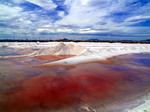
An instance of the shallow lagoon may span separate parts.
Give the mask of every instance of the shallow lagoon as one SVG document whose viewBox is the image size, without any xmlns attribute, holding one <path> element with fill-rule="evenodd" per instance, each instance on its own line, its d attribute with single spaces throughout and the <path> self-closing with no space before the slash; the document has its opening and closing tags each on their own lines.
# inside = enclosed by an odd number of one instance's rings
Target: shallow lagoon
<svg viewBox="0 0 150 112">
<path fill-rule="evenodd" d="M 69 56 L 55 56 L 29 57 L 9 59 L 1 59 L 0 62 L 0 111 L 5 112 L 81 112 L 87 107 L 92 111 L 96 110 L 98 112 L 123 112 L 127 109 L 131 109 L 139 105 L 144 102 L 143 98 L 149 94 L 150 86 L 150 54 L 129 54 L 115 57 L 105 60 L 79 64 L 75 65 L 68 65 L 40 66 L 36 66 L 51 61 L 67 58 Z M 7 53 L 10 55 L 10 53 L 8 49 Z M 1 51 L 1 55 L 5 53 Z"/>
</svg>

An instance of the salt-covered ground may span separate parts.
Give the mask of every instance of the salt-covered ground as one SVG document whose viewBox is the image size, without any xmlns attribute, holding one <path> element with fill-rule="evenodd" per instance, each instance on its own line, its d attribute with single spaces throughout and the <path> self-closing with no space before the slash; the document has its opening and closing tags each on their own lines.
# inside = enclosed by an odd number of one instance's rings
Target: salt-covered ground
<svg viewBox="0 0 150 112">
<path fill-rule="evenodd" d="M 0 43 L 0 47 L 8 47 L 16 49 L 29 49 L 34 50 L 33 52 L 29 54 L 23 55 L 23 57 L 29 55 L 27 56 L 31 56 L 50 55 L 75 55 L 75 57 L 70 58 L 53 62 L 49 63 L 52 64 L 56 63 L 67 64 L 75 64 L 83 62 L 91 61 L 100 60 L 108 58 L 119 55 L 134 53 L 149 53 L 150 51 L 150 44 L 131 44 L 113 43 L 101 43 L 83 42 L 76 43 L 72 42 L 66 42 L 62 43 L 58 42 L 44 42 L 46 43 L 40 42 L 25 43 L 21 42 L 22 43 L 17 42 L 15 43 Z M 5 57 L 0 57 L 1 58 L 5 58 Z M 20 55 L 19 57 L 21 57 Z"/>
</svg>

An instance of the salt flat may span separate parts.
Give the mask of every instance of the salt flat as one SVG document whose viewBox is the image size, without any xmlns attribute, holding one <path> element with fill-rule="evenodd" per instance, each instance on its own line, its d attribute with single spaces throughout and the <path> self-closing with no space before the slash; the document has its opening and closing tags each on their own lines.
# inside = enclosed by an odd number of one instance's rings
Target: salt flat
<svg viewBox="0 0 150 112">
<path fill-rule="evenodd" d="M 8 47 L 16 49 L 36 49 L 37 51 L 30 54 L 26 54 L 27 56 L 51 55 L 75 55 L 75 57 L 70 58 L 53 62 L 50 63 L 52 64 L 56 63 L 69 64 L 75 64 L 83 62 L 91 61 L 100 60 L 106 59 L 114 56 L 126 54 L 135 53 L 149 53 L 150 51 L 150 44 L 133 44 L 115 43 L 100 43 L 84 42 L 80 42 L 76 43 L 72 42 L 29 42 L 31 43 L 23 42 L 17 42 L 13 43 L 9 42 L 10 43 L 0 43 L 0 46 L 3 47 Z"/>
</svg>

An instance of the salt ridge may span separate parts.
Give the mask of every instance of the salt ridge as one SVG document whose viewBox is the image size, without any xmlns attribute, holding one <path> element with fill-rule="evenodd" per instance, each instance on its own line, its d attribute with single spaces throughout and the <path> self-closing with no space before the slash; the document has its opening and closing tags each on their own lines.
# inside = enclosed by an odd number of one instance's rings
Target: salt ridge
<svg viewBox="0 0 150 112">
<path fill-rule="evenodd" d="M 87 43 L 82 43 L 84 44 L 80 43 L 79 44 L 77 43 L 73 43 L 77 45 L 73 47 L 81 46 L 84 47 L 84 50 L 82 50 L 82 53 L 77 50 L 76 50 L 74 54 L 77 56 L 73 57 L 57 61 L 56 61 L 49 63 L 46 64 L 74 64 L 90 61 L 94 61 L 106 59 L 114 56 L 126 54 L 135 53 L 150 53 L 150 45 L 148 44 L 119 44 L 121 43 L 116 44 L 104 43 L 103 44 L 99 43 L 98 44 L 96 43 L 92 43 L 92 46 L 90 42 L 89 44 Z M 64 55 L 66 52 L 66 55 L 68 54 L 67 51 L 69 49 L 63 49 L 64 52 L 65 50 Z M 69 44 L 65 43 L 67 47 L 68 45 L 69 47 Z M 57 53 L 57 55 L 59 55 L 62 53 Z M 71 47 L 68 48 L 71 49 Z M 74 50 L 71 51 L 74 52 Z M 91 46 L 88 46 L 89 45 Z"/>
<path fill-rule="evenodd" d="M 60 43 L 55 46 L 52 46 L 40 49 L 37 53 L 36 55 L 39 55 L 37 56 L 42 55 L 79 55 L 85 52 L 86 50 L 86 48 L 82 46 L 71 44 Z"/>
</svg>

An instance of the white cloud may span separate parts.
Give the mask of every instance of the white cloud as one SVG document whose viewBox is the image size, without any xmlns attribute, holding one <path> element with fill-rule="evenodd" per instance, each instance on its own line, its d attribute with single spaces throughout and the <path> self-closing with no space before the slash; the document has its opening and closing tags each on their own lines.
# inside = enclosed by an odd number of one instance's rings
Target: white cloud
<svg viewBox="0 0 150 112">
<path fill-rule="evenodd" d="M 142 16 L 134 16 L 126 19 L 125 21 L 132 21 L 145 20 L 150 19 L 150 16 L 144 16 L 140 15 Z"/>
<path fill-rule="evenodd" d="M 63 32 L 66 33 L 64 32 L 68 33 L 72 33 L 74 31 L 71 29 L 66 28 L 63 28 L 55 30 L 58 32 Z"/>
<path fill-rule="evenodd" d="M 65 14 L 64 11 L 60 11 L 59 13 L 58 11 L 58 16 L 63 17 L 64 17 Z"/>
<path fill-rule="evenodd" d="M 51 0 L 27 0 L 27 1 L 37 5 L 43 8 L 43 9 L 50 10 L 56 8 L 58 6 Z"/>
<path fill-rule="evenodd" d="M 55 26 L 51 27 L 46 27 L 38 28 L 37 30 L 38 32 L 42 32 L 55 33 L 63 33 L 61 32 L 66 33 L 73 33 L 74 31 L 72 29 L 68 28 L 61 28 L 58 26 Z"/>
<path fill-rule="evenodd" d="M 36 30 L 39 32 L 48 31 L 50 29 L 44 29 L 40 28 Z"/>
<path fill-rule="evenodd" d="M 13 2 L 18 4 L 21 3 L 22 3 L 26 0 L 13 0 Z"/>
<path fill-rule="evenodd" d="M 48 25 L 44 25 L 41 27 L 48 28 L 53 26 L 46 24 Z"/>
<path fill-rule="evenodd" d="M 74 0 L 65 0 L 64 4 L 68 6 L 71 5 Z"/>
<path fill-rule="evenodd" d="M 113 23 L 113 19 L 111 17 L 106 17 L 109 16 L 111 13 L 127 11 L 130 9 L 124 4 L 126 4 L 126 0 L 122 0 L 118 1 L 114 0 L 73 0 L 67 0 L 65 1 L 69 1 L 65 3 L 67 4 L 70 9 L 69 10 L 69 15 L 65 16 L 64 17 L 63 19 L 57 22 L 56 23 L 56 24 L 61 25 L 73 25 L 77 26 L 82 27 L 92 26 L 96 24 L 101 24 L 98 26 L 103 27 L 105 23 L 105 26 L 112 26 L 110 25 L 111 23 L 115 24 L 119 24 L 117 23 Z M 109 19 L 111 18 L 111 20 Z"/>
<path fill-rule="evenodd" d="M 133 10 L 133 14 L 129 16 L 131 17 L 129 20 L 133 19 L 136 14 L 141 13 L 144 15 L 145 11 L 146 10 L 150 10 L 148 3 L 145 7 L 139 7 L 136 10 L 126 4 L 128 4 L 133 2 L 137 2 L 137 0 L 66 0 L 65 3 L 70 9 L 68 10 L 69 14 L 66 16 L 61 20 L 57 22 L 56 23 L 56 24 L 61 25 L 73 25 L 81 27 L 86 27 L 91 26 L 91 27 L 99 24 L 99 27 L 105 27 L 103 26 L 110 28 L 108 27 L 113 27 L 113 25 L 117 26 L 134 24 L 134 22 L 132 23 L 127 20 L 123 21 L 120 23 L 115 22 L 114 19 L 118 20 L 121 18 L 109 17 L 112 13 L 118 13 L 122 12 L 129 13 Z M 149 17 L 145 17 L 145 19 L 147 18 Z M 145 14 L 146 16 L 147 14 L 147 13 Z M 142 13 L 143 11 L 144 13 Z M 126 19 L 125 17 L 124 19 Z"/>
<path fill-rule="evenodd" d="M 149 10 L 150 8 L 147 7 L 149 6 L 148 4 L 144 7 L 140 7 L 137 9 L 136 10 L 131 8 L 132 7 L 127 6 L 128 3 L 131 3 L 136 1 L 138 0 L 117 0 L 119 1 L 113 0 L 66 0 L 66 6 L 67 4 L 70 9 L 69 8 L 69 13 L 68 15 L 63 17 L 63 19 L 55 23 L 55 24 L 60 25 L 65 25 L 78 26 L 79 28 L 75 30 L 75 32 L 80 33 L 105 33 L 110 32 L 131 33 L 135 33 L 140 29 L 142 32 L 144 28 L 141 28 L 131 27 L 128 25 L 132 25 L 137 23 L 141 21 L 131 21 L 140 19 L 144 20 L 145 19 L 149 19 L 149 17 L 145 10 Z M 122 19 L 122 22 L 118 22 L 114 21 L 114 19 L 118 19 L 119 20 L 121 18 L 116 18 L 112 16 L 108 17 L 113 13 L 118 13 L 123 12 L 128 13 L 132 11 L 133 11 L 133 14 L 128 17 L 128 19 L 124 18 L 124 22 Z M 141 16 L 135 16 L 142 12 L 144 12 Z M 90 27 L 90 29 L 82 29 L 85 27 Z M 145 31 L 148 32 L 148 30 Z"/>
<path fill-rule="evenodd" d="M 0 14 L 1 18 L 0 19 L 5 20 L 10 19 L 16 17 L 18 17 L 20 13 L 22 10 L 22 8 L 14 6 L 15 7 L 11 6 L 0 4 L 0 11 L 1 9 Z"/>
<path fill-rule="evenodd" d="M 19 4 L 27 1 L 31 3 L 35 4 L 43 8 L 43 9 L 50 10 L 55 8 L 58 6 L 51 0 L 13 0 L 13 2 Z"/>
<path fill-rule="evenodd" d="M 82 5 L 86 5 L 84 6 L 89 5 L 87 4 L 91 1 L 89 0 L 80 0 Z"/>
<path fill-rule="evenodd" d="M 69 3 L 72 3 L 67 5 L 71 6 L 69 11 L 69 15 L 65 16 L 64 17 L 64 18 L 56 23 L 56 24 L 63 25 L 74 25 L 84 27 L 90 25 L 92 25 L 100 21 L 101 21 L 102 17 L 107 15 L 107 10 L 102 9 L 100 10 L 97 9 L 97 7 L 91 6 L 87 6 L 90 0 L 89 0 L 85 2 L 85 0 L 76 0 Z"/>
<path fill-rule="evenodd" d="M 89 30 L 82 30 L 82 29 L 78 32 L 81 33 L 85 33 L 89 34 L 92 33 L 90 34 L 95 33 L 107 33 L 108 31 L 101 30 L 103 31 L 99 30 L 91 30 L 93 29 Z"/>
</svg>

